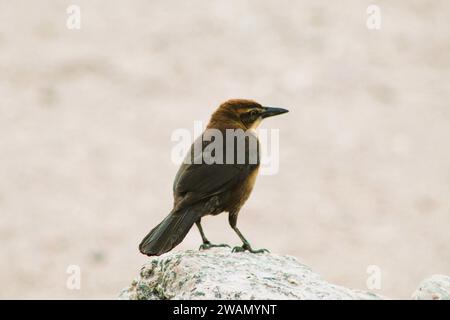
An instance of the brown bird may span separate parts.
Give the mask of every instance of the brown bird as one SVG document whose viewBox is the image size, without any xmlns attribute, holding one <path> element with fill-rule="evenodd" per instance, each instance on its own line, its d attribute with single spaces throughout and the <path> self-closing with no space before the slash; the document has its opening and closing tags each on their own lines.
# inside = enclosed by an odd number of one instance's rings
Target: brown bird
<svg viewBox="0 0 450 320">
<path fill-rule="evenodd" d="M 217 215 L 223 212 L 229 212 L 229 224 L 243 242 L 243 246 L 233 248 L 234 252 L 248 251 L 254 253 L 266 252 L 266 249 L 254 250 L 237 227 L 237 219 L 240 210 L 250 195 L 254 185 L 260 164 L 259 142 L 253 130 L 259 125 L 264 118 L 279 115 L 289 111 L 281 108 L 265 107 L 254 101 L 239 99 L 225 101 L 213 114 L 205 131 L 192 146 L 184 162 L 176 175 L 173 187 L 174 199 L 174 207 L 170 214 L 143 239 L 139 247 L 140 252 L 149 256 L 160 255 L 171 250 L 183 240 L 195 222 L 204 241 L 200 249 L 228 246 L 223 244 L 217 245 L 212 244 L 206 237 L 201 226 L 201 218 L 207 215 Z"/>
</svg>

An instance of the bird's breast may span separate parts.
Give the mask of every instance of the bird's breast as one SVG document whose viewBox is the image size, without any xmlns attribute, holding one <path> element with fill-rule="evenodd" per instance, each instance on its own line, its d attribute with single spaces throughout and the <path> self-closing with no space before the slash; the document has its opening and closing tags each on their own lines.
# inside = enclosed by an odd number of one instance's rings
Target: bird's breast
<svg viewBox="0 0 450 320">
<path fill-rule="evenodd" d="M 227 205 L 223 210 L 232 213 L 237 213 L 249 198 L 253 190 L 255 184 L 259 169 L 259 165 L 250 167 L 250 171 L 247 175 L 243 176 L 241 180 L 230 190 L 229 195 L 229 200 L 227 201 Z"/>
</svg>

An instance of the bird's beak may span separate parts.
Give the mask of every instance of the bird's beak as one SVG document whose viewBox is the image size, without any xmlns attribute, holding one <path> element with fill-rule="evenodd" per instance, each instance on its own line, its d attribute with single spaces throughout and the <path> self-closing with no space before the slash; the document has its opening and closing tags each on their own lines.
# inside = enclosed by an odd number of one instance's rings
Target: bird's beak
<svg viewBox="0 0 450 320">
<path fill-rule="evenodd" d="M 262 118 L 266 118 L 283 114 L 289 112 L 288 110 L 282 108 L 268 107 L 264 107 L 264 111 L 262 113 Z"/>
</svg>

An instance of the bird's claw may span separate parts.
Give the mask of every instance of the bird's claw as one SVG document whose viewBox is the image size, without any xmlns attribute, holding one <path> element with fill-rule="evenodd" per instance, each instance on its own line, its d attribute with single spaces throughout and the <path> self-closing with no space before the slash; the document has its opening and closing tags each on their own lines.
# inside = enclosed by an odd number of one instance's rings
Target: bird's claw
<svg viewBox="0 0 450 320">
<path fill-rule="evenodd" d="M 234 253 L 243 252 L 246 250 L 241 246 L 237 246 L 233 248 L 232 251 Z"/>
<path fill-rule="evenodd" d="M 226 244 L 213 244 L 209 242 L 205 242 L 207 243 L 203 243 L 199 248 L 199 250 L 207 250 L 211 248 L 220 247 L 225 247 L 230 248 L 230 246 Z"/>
<path fill-rule="evenodd" d="M 260 249 L 254 250 L 250 245 L 246 244 L 243 244 L 245 245 L 234 247 L 232 251 L 233 253 L 237 253 L 242 252 L 248 251 L 248 252 L 256 254 L 261 253 L 270 253 L 270 251 L 266 249 Z"/>
</svg>

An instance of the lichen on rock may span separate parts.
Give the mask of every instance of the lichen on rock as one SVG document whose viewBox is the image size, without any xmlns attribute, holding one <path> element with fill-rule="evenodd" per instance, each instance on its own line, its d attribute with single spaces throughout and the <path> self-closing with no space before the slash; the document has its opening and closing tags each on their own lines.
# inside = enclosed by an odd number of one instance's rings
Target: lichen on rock
<svg viewBox="0 0 450 320">
<path fill-rule="evenodd" d="M 412 298 L 415 300 L 450 300 L 450 276 L 440 275 L 434 275 L 424 280 L 420 283 L 418 288 L 413 294 Z"/>
<path fill-rule="evenodd" d="M 142 269 L 138 278 L 132 282 L 131 286 L 123 290 L 119 299 L 135 300 L 188 299 L 257 300 L 276 299 L 286 300 L 291 299 L 335 299 L 340 300 L 359 299 L 383 299 L 378 295 L 373 293 L 350 289 L 329 283 L 323 280 L 308 267 L 302 264 L 295 257 L 271 254 L 231 253 L 229 249 L 217 248 L 205 251 L 189 251 L 173 252 L 157 257 L 153 257 Z"/>
</svg>

